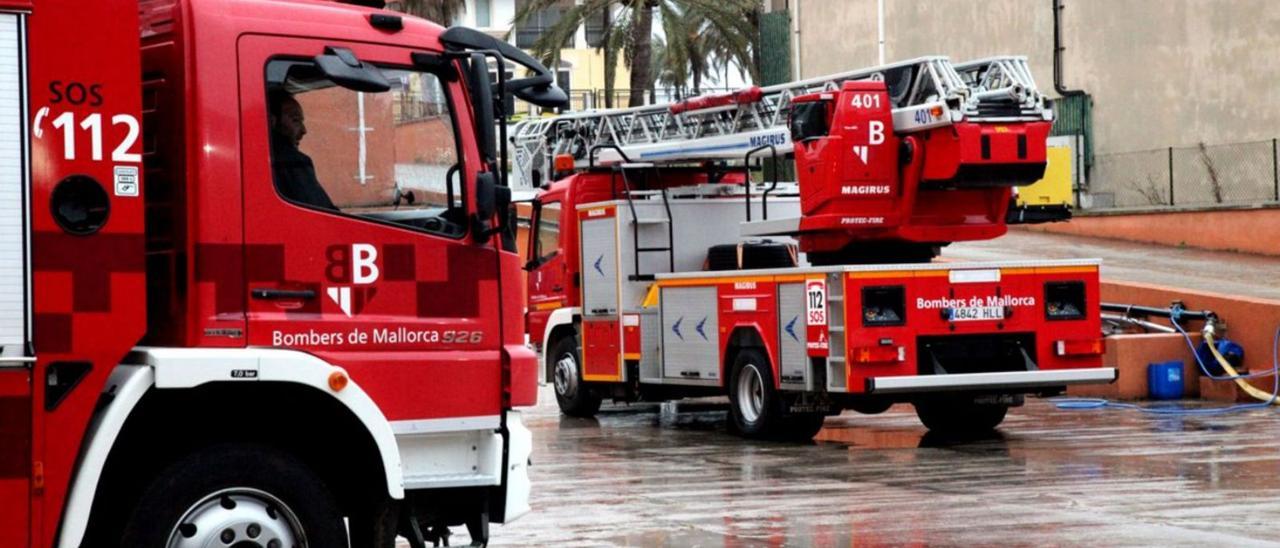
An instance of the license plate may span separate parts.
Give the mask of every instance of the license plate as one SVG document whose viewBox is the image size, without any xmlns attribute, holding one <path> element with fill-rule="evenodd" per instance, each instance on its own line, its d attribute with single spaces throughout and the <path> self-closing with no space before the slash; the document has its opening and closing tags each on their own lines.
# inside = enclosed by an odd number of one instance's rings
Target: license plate
<svg viewBox="0 0 1280 548">
<path fill-rule="evenodd" d="M 977 307 L 961 307 L 952 309 L 951 314 L 950 321 L 969 321 L 1000 320 L 1004 320 L 1004 307 L 988 307 L 981 306 Z"/>
</svg>

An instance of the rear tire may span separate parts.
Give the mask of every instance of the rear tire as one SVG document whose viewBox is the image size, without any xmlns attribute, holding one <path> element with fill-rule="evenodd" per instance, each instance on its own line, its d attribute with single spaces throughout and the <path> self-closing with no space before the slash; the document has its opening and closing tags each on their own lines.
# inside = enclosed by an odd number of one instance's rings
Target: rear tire
<svg viewBox="0 0 1280 548">
<path fill-rule="evenodd" d="M 304 464 L 290 455 L 265 446 L 230 444 L 203 449 L 172 464 L 157 476 L 144 491 L 124 530 L 121 546 L 134 546 L 182 548 L 193 546 L 258 544 L 264 546 L 327 548 L 348 546 L 347 533 L 335 500 L 321 480 Z"/>
<path fill-rule="evenodd" d="M 964 435 L 990 432 L 1000 424 L 1006 416 L 1008 405 L 1000 404 L 979 404 L 965 398 L 948 398 L 939 397 L 913 402 L 917 415 L 926 428 L 932 431 L 948 435 Z"/>
<path fill-rule="evenodd" d="M 730 408 L 728 426 L 731 431 L 744 437 L 754 439 L 787 440 L 794 441 L 811 439 L 821 429 L 825 416 L 817 414 L 784 415 L 782 400 L 774 386 L 772 371 L 767 357 L 760 349 L 747 348 L 739 351 L 735 358 L 729 385 Z"/>
<path fill-rule="evenodd" d="M 598 412 L 602 401 L 600 396 L 585 384 L 582 375 L 582 362 L 580 356 L 580 345 L 576 334 L 559 339 L 547 355 L 548 364 L 551 368 L 557 403 L 562 413 L 568 416 L 586 418 L 592 417 Z"/>
</svg>

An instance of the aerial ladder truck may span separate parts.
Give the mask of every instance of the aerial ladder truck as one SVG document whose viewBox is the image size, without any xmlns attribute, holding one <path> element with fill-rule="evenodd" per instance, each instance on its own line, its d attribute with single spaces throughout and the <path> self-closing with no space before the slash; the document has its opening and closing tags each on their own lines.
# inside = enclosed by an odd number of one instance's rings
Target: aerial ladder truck
<svg viewBox="0 0 1280 548">
<path fill-rule="evenodd" d="M 507 216 L 495 111 L 508 93 L 554 109 L 567 103 L 546 69 L 525 53 L 475 30 L 439 26 L 394 12 L 324 1 L 208 0 L 0 0 L 0 361 L 0 547 L 146 546 L 391 547 L 401 535 L 414 547 L 447 540 L 450 527 L 465 525 L 474 544 L 487 542 L 489 522 L 509 522 L 529 510 L 531 435 L 518 409 L 536 403 L 536 355 L 523 344 L 520 262 Z M 507 61 L 528 67 L 531 76 L 491 83 L 489 71 Z"/>
<path fill-rule="evenodd" d="M 632 109 L 589 111 L 523 122 L 513 132 L 517 174 L 541 188 L 533 205 L 528 264 L 528 336 L 541 349 L 545 379 L 552 383 L 562 412 L 578 416 L 594 415 L 603 399 L 657 401 L 695 396 L 729 396 L 730 429 L 753 438 L 811 438 L 826 417 L 847 408 L 875 414 L 898 402 L 910 402 L 927 428 L 949 432 L 993 429 L 1026 394 L 1053 395 L 1073 384 L 1113 382 L 1116 371 L 1102 367 L 1097 260 L 982 263 L 933 262 L 940 248 L 953 242 L 994 239 L 1007 231 L 1006 214 L 1012 190 L 1040 178 L 1053 113 L 1033 82 L 1024 57 L 1001 57 L 967 65 L 964 75 L 940 55 L 785 84 Z M 794 165 L 796 183 L 753 182 L 749 165 L 763 159 Z"/>
</svg>

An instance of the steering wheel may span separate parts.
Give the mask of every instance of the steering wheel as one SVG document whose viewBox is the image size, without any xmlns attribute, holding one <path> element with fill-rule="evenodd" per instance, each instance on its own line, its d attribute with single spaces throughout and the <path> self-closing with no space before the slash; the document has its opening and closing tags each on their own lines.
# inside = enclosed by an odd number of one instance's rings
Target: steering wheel
<svg viewBox="0 0 1280 548">
<path fill-rule="evenodd" d="M 430 217 L 421 220 L 423 230 L 424 229 L 433 232 L 442 232 L 446 229 L 446 224 L 444 220 L 438 217 Z"/>
</svg>

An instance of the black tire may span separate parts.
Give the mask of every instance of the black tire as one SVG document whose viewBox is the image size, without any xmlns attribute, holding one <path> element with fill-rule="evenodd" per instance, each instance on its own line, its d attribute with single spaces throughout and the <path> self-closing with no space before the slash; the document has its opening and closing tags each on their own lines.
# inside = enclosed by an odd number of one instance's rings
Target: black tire
<svg viewBox="0 0 1280 548">
<path fill-rule="evenodd" d="M 720 244 L 712 246 L 708 250 L 707 267 L 708 271 L 717 271 L 736 270 L 739 268 L 738 257 L 738 250 L 737 245 L 731 244 Z"/>
<path fill-rule="evenodd" d="M 818 266 L 874 264 L 897 263 L 929 263 L 940 254 L 941 248 L 938 244 L 896 241 L 888 242 L 859 242 L 849 244 L 841 250 L 821 252 L 810 252 L 805 254 L 811 265 Z"/>
<path fill-rule="evenodd" d="M 553 382 L 557 403 L 562 413 L 568 416 L 586 418 L 592 417 L 598 412 L 601 405 L 601 397 L 591 387 L 587 386 L 582 376 L 582 365 L 579 340 L 576 335 L 560 338 L 553 346 L 546 356 L 548 368 L 552 371 Z M 572 360 L 571 366 L 565 360 Z"/>
<path fill-rule="evenodd" d="M 708 270 L 717 271 L 748 269 L 781 268 L 796 266 L 796 255 L 789 244 L 766 240 L 746 242 L 739 244 L 724 244 L 712 246 L 708 250 Z"/>
<path fill-rule="evenodd" d="M 210 546 L 229 530 L 235 537 L 228 545 L 249 540 L 253 524 L 258 526 L 254 540 L 264 543 L 282 530 L 292 533 L 295 545 L 316 548 L 337 548 L 349 546 L 342 516 L 332 495 L 320 479 L 302 462 L 287 454 L 269 447 L 246 444 L 226 444 L 202 449 L 170 465 L 154 479 L 144 491 L 125 527 L 121 540 L 121 546 L 168 547 L 171 535 L 181 535 L 193 542 L 208 538 Z M 197 525 L 202 521 L 217 524 L 216 530 L 201 531 Z M 284 540 L 280 544 L 288 547 L 290 541 Z"/>
<path fill-rule="evenodd" d="M 363 510 L 350 518 L 348 526 L 351 546 L 356 547 L 367 546 L 371 548 L 394 548 L 397 541 L 397 528 L 400 511 L 400 505 L 395 501 L 385 497 L 370 503 L 362 504 L 355 510 Z"/>
<path fill-rule="evenodd" d="M 777 392 L 772 382 L 772 373 L 768 359 L 763 352 L 754 348 L 747 348 L 739 351 L 735 357 L 728 387 L 730 406 L 728 425 L 731 431 L 744 437 L 755 439 L 768 439 L 776 436 L 784 424 L 781 414 L 781 406 Z"/>
<path fill-rule="evenodd" d="M 964 435 L 984 433 L 992 431 L 1004 420 L 1009 405 L 999 404 L 979 404 L 964 398 L 936 397 L 913 402 L 917 415 L 927 429 L 946 435 Z"/>
</svg>

